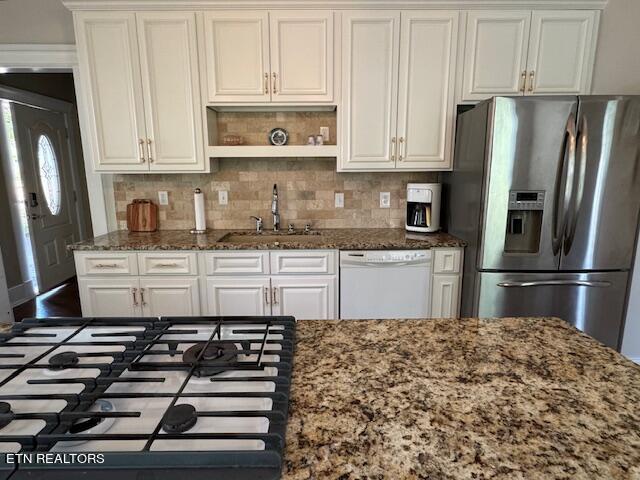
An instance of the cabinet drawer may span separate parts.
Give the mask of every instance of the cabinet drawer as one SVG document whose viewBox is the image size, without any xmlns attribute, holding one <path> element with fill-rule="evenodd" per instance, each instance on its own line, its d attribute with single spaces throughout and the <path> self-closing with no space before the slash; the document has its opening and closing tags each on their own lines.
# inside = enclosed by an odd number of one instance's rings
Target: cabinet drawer
<svg viewBox="0 0 640 480">
<path fill-rule="evenodd" d="M 217 252 L 207 253 L 205 258 L 206 272 L 207 275 L 246 274 L 270 274 L 269 263 L 269 252 L 248 251 L 242 252 Z"/>
<path fill-rule="evenodd" d="M 461 249 L 434 249 L 434 261 L 433 266 L 435 274 L 444 273 L 460 273 L 461 253 Z"/>
<path fill-rule="evenodd" d="M 138 271 L 135 253 L 119 253 L 115 252 L 103 253 L 92 253 L 76 253 L 75 256 L 77 276 L 81 276 L 98 275 L 102 276 L 115 275 L 137 275 Z"/>
<path fill-rule="evenodd" d="M 140 275 L 198 275 L 197 266 L 196 253 L 184 253 L 180 252 L 172 253 L 151 253 L 138 253 L 138 263 Z"/>
<path fill-rule="evenodd" d="M 277 252 L 271 252 L 271 274 L 299 274 L 303 273 L 316 274 L 336 274 L 336 253 L 333 251 L 279 251 Z"/>
</svg>

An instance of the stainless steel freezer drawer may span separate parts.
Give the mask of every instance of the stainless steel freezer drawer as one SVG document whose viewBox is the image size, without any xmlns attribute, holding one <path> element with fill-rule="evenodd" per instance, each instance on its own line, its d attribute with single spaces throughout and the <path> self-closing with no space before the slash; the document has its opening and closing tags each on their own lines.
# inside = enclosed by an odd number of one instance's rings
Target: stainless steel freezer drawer
<svg viewBox="0 0 640 480">
<path fill-rule="evenodd" d="M 603 343 L 613 348 L 617 348 L 623 322 L 623 318 L 629 272 L 568 273 L 507 273 L 479 272 L 476 294 L 478 310 L 475 314 L 481 317 L 527 316 L 553 316 L 561 318 Z"/>
</svg>

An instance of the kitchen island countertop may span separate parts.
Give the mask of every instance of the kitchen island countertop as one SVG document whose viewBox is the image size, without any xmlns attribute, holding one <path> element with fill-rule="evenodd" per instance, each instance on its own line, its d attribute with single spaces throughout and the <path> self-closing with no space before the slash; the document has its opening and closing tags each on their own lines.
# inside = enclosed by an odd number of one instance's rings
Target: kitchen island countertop
<svg viewBox="0 0 640 480">
<path fill-rule="evenodd" d="M 273 242 L 273 232 L 265 230 L 261 236 L 251 236 L 252 231 L 240 230 L 210 230 L 203 234 L 192 234 L 186 230 L 163 230 L 146 233 L 131 233 L 127 231 L 116 231 L 81 242 L 70 245 L 71 250 L 239 250 L 254 249 L 264 250 L 273 249 L 321 249 L 366 250 L 427 249 L 439 247 L 465 247 L 465 242 L 453 236 L 443 232 L 428 234 L 411 234 L 403 229 L 391 228 L 372 228 L 370 229 L 329 229 L 315 230 L 312 235 L 297 235 L 297 242 L 287 238 L 286 231 L 277 234 L 286 241 Z M 234 232 L 243 235 L 251 240 L 240 243 L 225 242 L 223 237 Z"/>
<path fill-rule="evenodd" d="M 298 321 L 283 479 L 433 479 L 640 479 L 640 367 L 563 322 L 552 318 L 511 318 L 492 320 L 470 319 L 331 321 Z"/>
</svg>

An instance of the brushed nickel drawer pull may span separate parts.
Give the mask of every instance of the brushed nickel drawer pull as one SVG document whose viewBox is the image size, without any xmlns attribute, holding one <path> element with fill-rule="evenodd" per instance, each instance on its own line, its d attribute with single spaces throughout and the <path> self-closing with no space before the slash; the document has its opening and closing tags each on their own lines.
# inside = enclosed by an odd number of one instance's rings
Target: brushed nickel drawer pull
<svg viewBox="0 0 640 480">
<path fill-rule="evenodd" d="M 399 152 L 398 156 L 398 160 L 401 161 L 403 160 L 403 155 L 404 141 L 405 141 L 404 137 L 400 137 L 399 140 L 398 152 Z"/>
<path fill-rule="evenodd" d="M 151 148 L 151 143 L 152 143 L 151 139 L 147 139 L 147 147 L 149 163 L 153 163 L 154 161 L 152 157 Z"/>
<path fill-rule="evenodd" d="M 141 302 L 142 306 L 146 306 L 147 305 L 145 300 L 144 297 L 144 288 L 140 288 L 140 292 Z"/>
<path fill-rule="evenodd" d="M 272 76 L 273 78 L 272 94 L 277 94 L 277 74 L 274 72 L 273 72 Z"/>
<path fill-rule="evenodd" d="M 536 72 L 532 71 L 529 73 L 529 77 L 530 79 L 528 91 L 531 93 L 533 93 L 534 89 L 534 77 L 535 73 Z"/>
<path fill-rule="evenodd" d="M 107 264 L 99 263 L 94 266 L 97 268 L 116 268 L 119 266 L 116 264 Z"/>
<path fill-rule="evenodd" d="M 396 137 L 392 137 L 391 142 L 391 160 L 394 161 L 395 161 L 396 157 Z"/>
<path fill-rule="evenodd" d="M 268 287 L 264 287 L 264 293 L 265 303 L 266 305 L 270 305 L 269 296 L 268 289 L 269 291 Z"/>
<path fill-rule="evenodd" d="M 521 74 L 521 86 L 519 90 L 523 93 L 525 92 L 526 84 L 526 77 L 527 73 L 526 70 L 523 70 Z"/>
<path fill-rule="evenodd" d="M 272 303 L 273 305 L 277 305 L 278 304 L 277 293 L 278 288 L 276 287 L 275 286 L 272 290 Z"/>
<path fill-rule="evenodd" d="M 138 306 L 138 303 L 136 295 L 137 289 L 138 288 L 132 288 L 133 301 L 133 305 L 136 306 Z"/>
<path fill-rule="evenodd" d="M 155 266 L 159 267 L 163 267 L 166 268 L 177 267 L 179 266 L 178 263 L 172 262 L 174 263 L 160 263 Z"/>
<path fill-rule="evenodd" d="M 264 94 L 269 94 L 269 74 L 265 72 L 264 77 Z"/>
<path fill-rule="evenodd" d="M 144 143 L 145 143 L 143 139 L 139 139 L 140 160 L 140 163 L 145 163 L 144 148 Z"/>
</svg>

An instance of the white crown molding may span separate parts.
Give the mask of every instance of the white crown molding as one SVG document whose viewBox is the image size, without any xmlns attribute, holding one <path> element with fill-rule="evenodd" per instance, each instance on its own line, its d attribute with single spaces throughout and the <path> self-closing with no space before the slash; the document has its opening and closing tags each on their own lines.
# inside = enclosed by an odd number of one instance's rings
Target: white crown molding
<svg viewBox="0 0 640 480">
<path fill-rule="evenodd" d="M 0 65 L 3 69 L 10 68 L 28 68 L 51 69 L 69 69 L 73 67 L 78 63 L 75 45 L 61 44 L 0 44 Z"/>
<path fill-rule="evenodd" d="M 221 9 L 366 9 L 444 9 L 448 8 L 471 9 L 493 9 L 497 8 L 516 9 L 604 9 L 607 4 L 608 0 L 395 0 L 237 0 L 62 0 L 63 4 L 71 10 L 198 10 Z"/>
</svg>

